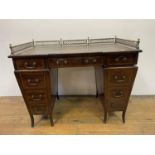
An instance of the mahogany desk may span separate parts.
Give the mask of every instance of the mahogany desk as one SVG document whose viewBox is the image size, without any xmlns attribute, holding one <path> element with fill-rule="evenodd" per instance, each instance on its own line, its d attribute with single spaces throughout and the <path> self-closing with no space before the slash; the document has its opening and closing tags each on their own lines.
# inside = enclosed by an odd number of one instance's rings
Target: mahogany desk
<svg viewBox="0 0 155 155">
<path fill-rule="evenodd" d="M 13 62 L 15 70 L 15 75 L 22 93 L 25 102 L 31 119 L 31 126 L 34 127 L 34 120 L 33 115 L 44 115 L 49 116 L 51 125 L 54 126 L 52 115 L 53 110 L 56 97 L 58 97 L 58 68 L 71 67 L 79 67 L 94 66 L 95 70 L 97 96 L 100 97 L 104 110 L 104 121 L 106 124 L 107 118 L 107 113 L 114 111 L 122 111 L 122 118 L 125 123 L 125 115 L 129 99 L 138 67 L 136 66 L 138 58 L 139 52 L 142 52 L 139 48 L 139 40 L 135 41 L 122 39 L 114 37 L 116 38 L 88 39 L 71 40 L 67 40 L 39 41 L 34 41 L 14 46 L 10 45 L 11 53 L 12 54 L 8 57 L 13 59 Z"/>
</svg>

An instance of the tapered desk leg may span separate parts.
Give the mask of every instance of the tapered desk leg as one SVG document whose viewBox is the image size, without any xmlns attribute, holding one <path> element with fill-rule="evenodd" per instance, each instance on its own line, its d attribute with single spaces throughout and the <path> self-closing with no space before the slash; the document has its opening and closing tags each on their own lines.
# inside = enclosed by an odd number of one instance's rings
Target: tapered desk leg
<svg viewBox="0 0 155 155">
<path fill-rule="evenodd" d="M 34 127 L 34 118 L 32 114 L 30 114 L 31 122 L 31 127 Z"/>
<path fill-rule="evenodd" d="M 59 96 L 57 91 L 56 97 L 58 101 L 59 100 Z"/>
<path fill-rule="evenodd" d="M 96 99 L 98 96 L 98 86 L 97 75 L 98 77 L 97 72 L 97 67 L 95 67 L 95 78 L 96 90 Z"/>
<path fill-rule="evenodd" d="M 50 97 L 49 98 L 50 107 L 49 105 L 49 117 L 51 126 L 54 126 L 53 115 L 52 115 L 54 107 L 54 106 L 56 99 L 59 100 L 58 89 L 58 69 L 56 68 L 51 68 L 50 72 L 50 76 L 48 76 L 48 80 L 47 78 L 50 88 L 49 86 L 49 91 L 47 92 L 51 92 L 49 94 Z"/>
<path fill-rule="evenodd" d="M 104 111 L 104 115 L 103 122 L 106 123 L 107 121 L 107 116 L 108 112 L 106 108 L 105 102 L 106 102 L 103 95 L 99 96 L 101 100 Z"/>
<path fill-rule="evenodd" d="M 55 78 L 56 86 L 56 96 L 57 100 L 59 100 L 58 87 L 58 67 L 56 70 L 56 80 Z"/>
<path fill-rule="evenodd" d="M 52 96 L 51 99 L 51 101 L 49 101 L 53 104 L 50 106 L 49 113 L 49 117 L 51 126 L 54 126 L 53 116 L 53 112 L 54 104 L 56 96 Z"/>
<path fill-rule="evenodd" d="M 122 118 L 124 124 L 125 122 L 125 115 L 126 111 L 125 109 L 122 113 Z"/>
<path fill-rule="evenodd" d="M 98 98 L 98 91 L 96 91 L 96 98 Z"/>
<path fill-rule="evenodd" d="M 54 126 L 54 124 L 52 116 L 50 116 L 50 122 L 51 126 Z"/>
<path fill-rule="evenodd" d="M 107 121 L 107 112 L 108 111 L 104 110 L 104 123 L 108 122 Z"/>
</svg>

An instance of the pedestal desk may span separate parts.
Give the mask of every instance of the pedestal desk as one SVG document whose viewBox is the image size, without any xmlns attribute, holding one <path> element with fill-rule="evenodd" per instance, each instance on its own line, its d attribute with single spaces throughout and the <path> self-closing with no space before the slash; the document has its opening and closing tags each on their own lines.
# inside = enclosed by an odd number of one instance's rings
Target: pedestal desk
<svg viewBox="0 0 155 155">
<path fill-rule="evenodd" d="M 31 121 L 31 126 L 34 127 L 34 120 L 33 115 L 44 115 L 49 116 L 51 125 L 54 126 L 52 114 L 56 97 L 58 98 L 58 68 L 73 67 L 79 67 L 94 66 L 95 71 L 96 83 L 96 95 L 100 98 L 103 105 L 104 113 L 104 121 L 106 124 L 107 118 L 107 113 L 114 111 L 122 111 L 122 119 L 125 123 L 125 115 L 129 99 L 135 78 L 137 71 L 138 67 L 136 66 L 139 54 L 142 50 L 139 49 L 139 40 L 135 41 L 131 40 L 122 39 L 114 37 L 114 38 L 89 39 L 67 40 L 62 40 L 34 41 L 14 46 L 10 45 L 11 53 L 8 58 L 12 58 L 15 70 L 14 72 L 24 99 L 27 109 L 30 115 Z"/>
</svg>

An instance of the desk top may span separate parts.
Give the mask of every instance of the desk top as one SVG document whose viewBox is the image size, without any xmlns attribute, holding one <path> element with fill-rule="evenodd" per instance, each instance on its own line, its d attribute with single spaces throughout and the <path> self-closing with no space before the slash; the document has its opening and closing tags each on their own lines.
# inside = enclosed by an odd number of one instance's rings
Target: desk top
<svg viewBox="0 0 155 155">
<path fill-rule="evenodd" d="M 118 53 L 127 52 L 141 52 L 141 50 L 139 48 L 139 40 L 137 41 L 128 40 L 117 38 L 104 38 L 100 39 L 92 39 L 66 40 L 62 41 L 62 38 L 61 40 L 45 41 L 34 41 L 18 45 L 14 46 L 10 45 L 11 51 L 11 55 L 8 57 L 16 57 L 35 56 L 43 56 L 52 55 L 71 54 L 79 54 L 86 53 L 84 54 L 95 53 L 113 53 L 120 52 Z"/>
</svg>

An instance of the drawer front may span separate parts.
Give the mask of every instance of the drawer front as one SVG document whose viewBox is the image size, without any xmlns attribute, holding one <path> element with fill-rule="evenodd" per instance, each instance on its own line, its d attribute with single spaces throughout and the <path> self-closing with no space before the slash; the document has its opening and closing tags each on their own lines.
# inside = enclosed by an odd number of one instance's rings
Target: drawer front
<svg viewBox="0 0 155 155">
<path fill-rule="evenodd" d="M 47 92 L 43 90 L 38 90 L 30 91 L 31 90 L 27 91 L 26 90 L 25 94 L 24 94 L 27 101 L 29 105 L 48 105 L 48 101 Z"/>
<path fill-rule="evenodd" d="M 125 108 L 128 102 L 129 90 L 129 89 L 125 87 L 121 88 L 123 87 L 117 87 L 113 88 L 110 88 L 107 94 L 108 96 L 107 100 L 108 106 L 108 110 L 111 111 L 123 111 Z"/>
<path fill-rule="evenodd" d="M 110 111 L 123 111 L 125 109 L 127 102 L 127 101 L 118 100 L 116 101 L 109 101 L 110 109 L 109 107 Z"/>
<path fill-rule="evenodd" d="M 19 74 L 19 75 L 23 89 L 41 89 L 46 88 L 46 80 L 45 73 L 43 72 L 22 72 L 20 73 Z"/>
<path fill-rule="evenodd" d="M 25 59 L 22 58 L 20 59 L 14 59 L 15 65 L 17 70 L 30 70 L 37 69 L 41 69 L 45 68 L 45 66 L 44 59 L 42 58 L 26 58 L 28 59 L 24 58 Z"/>
<path fill-rule="evenodd" d="M 129 91 L 130 90 L 126 87 L 112 87 L 114 88 L 109 88 L 108 93 L 107 94 L 109 99 L 112 100 L 124 100 L 128 97 Z"/>
<path fill-rule="evenodd" d="M 135 75 L 135 71 L 137 71 L 137 68 L 135 67 L 126 67 L 128 68 L 122 67 L 124 68 L 112 68 L 108 70 L 108 75 L 107 73 L 108 77 L 108 81 L 109 85 L 122 85 L 126 86 L 124 85 L 129 85 L 131 82 L 132 84 L 133 78 Z"/>
<path fill-rule="evenodd" d="M 103 65 L 103 57 L 101 56 L 98 56 L 94 57 L 83 57 L 82 60 L 82 64 L 85 65 Z"/>
<path fill-rule="evenodd" d="M 32 113 L 36 115 L 39 114 L 37 115 L 42 114 L 48 114 L 48 107 L 44 105 L 31 105 L 30 108 Z"/>
<path fill-rule="evenodd" d="M 132 65 L 137 63 L 138 54 L 136 53 L 131 53 L 127 54 L 114 54 L 107 56 L 107 63 L 106 61 L 107 64 L 105 65 L 112 66 L 117 66 L 121 65 L 119 66 L 124 65 Z"/>
<path fill-rule="evenodd" d="M 82 66 L 87 65 L 85 66 L 96 65 L 101 65 L 103 64 L 103 60 L 102 56 L 94 56 L 92 57 L 78 57 L 62 58 L 50 58 L 48 59 L 48 63 L 49 67 L 69 67 L 78 66 Z"/>
<path fill-rule="evenodd" d="M 79 58 L 50 58 L 49 57 L 48 62 L 49 67 L 60 67 L 71 66 L 75 66 L 81 63 L 80 61 L 82 60 Z"/>
</svg>

